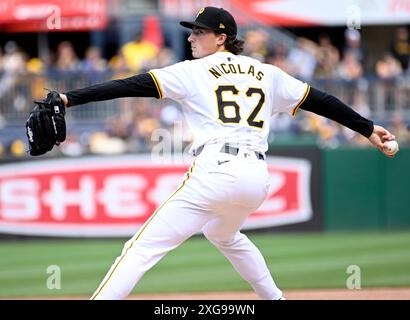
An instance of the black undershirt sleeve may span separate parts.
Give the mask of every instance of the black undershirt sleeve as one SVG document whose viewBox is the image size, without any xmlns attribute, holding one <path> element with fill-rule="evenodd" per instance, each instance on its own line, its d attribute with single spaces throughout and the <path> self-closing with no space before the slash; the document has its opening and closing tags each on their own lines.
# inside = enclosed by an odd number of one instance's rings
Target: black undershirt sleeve
<svg viewBox="0 0 410 320">
<path fill-rule="evenodd" d="M 68 99 L 68 103 L 67 107 L 84 104 L 91 102 L 107 100 L 125 97 L 152 97 L 159 98 L 160 95 L 152 77 L 148 72 L 123 79 L 108 81 L 85 88 L 72 90 L 64 93 Z"/>
<path fill-rule="evenodd" d="M 311 87 L 308 95 L 305 100 L 300 106 L 301 109 L 315 113 L 335 121 L 359 133 L 368 138 L 373 133 L 373 122 L 363 117 L 337 98 L 324 92 Z"/>
</svg>

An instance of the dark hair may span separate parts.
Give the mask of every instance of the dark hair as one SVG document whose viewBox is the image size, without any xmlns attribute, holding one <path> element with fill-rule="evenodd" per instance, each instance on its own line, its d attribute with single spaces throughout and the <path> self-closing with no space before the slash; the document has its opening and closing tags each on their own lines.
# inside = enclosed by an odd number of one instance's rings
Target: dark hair
<svg viewBox="0 0 410 320">
<path fill-rule="evenodd" d="M 224 44 L 225 45 L 225 49 L 232 53 L 236 55 L 242 53 L 244 48 L 245 41 L 243 40 L 238 39 L 235 37 L 228 37 L 227 35 L 227 37 Z M 217 33 L 216 31 L 216 34 L 220 34 L 222 33 Z"/>
</svg>

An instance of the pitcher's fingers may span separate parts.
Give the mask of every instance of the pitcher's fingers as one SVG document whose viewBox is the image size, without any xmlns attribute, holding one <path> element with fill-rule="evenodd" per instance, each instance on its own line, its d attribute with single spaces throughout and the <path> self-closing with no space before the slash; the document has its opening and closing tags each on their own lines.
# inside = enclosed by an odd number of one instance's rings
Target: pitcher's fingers
<svg viewBox="0 0 410 320">
<path fill-rule="evenodd" d="M 395 136 L 389 132 L 387 132 L 383 134 L 382 138 L 385 140 L 392 141 L 390 140 L 395 140 Z"/>
</svg>

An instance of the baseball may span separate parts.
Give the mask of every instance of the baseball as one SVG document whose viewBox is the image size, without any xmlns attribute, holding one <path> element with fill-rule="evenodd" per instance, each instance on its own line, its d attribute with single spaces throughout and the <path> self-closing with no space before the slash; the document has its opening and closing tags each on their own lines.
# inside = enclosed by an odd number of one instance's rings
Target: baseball
<svg viewBox="0 0 410 320">
<path fill-rule="evenodd" d="M 385 152 L 390 155 L 392 155 L 398 152 L 399 150 L 399 146 L 397 142 L 398 141 L 393 140 L 391 141 L 389 141 L 385 142 Z"/>
</svg>

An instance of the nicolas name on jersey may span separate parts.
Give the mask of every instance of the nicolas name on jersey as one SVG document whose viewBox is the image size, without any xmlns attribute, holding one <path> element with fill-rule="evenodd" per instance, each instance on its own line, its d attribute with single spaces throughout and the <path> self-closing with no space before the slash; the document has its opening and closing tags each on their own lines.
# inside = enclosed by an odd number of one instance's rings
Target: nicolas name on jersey
<svg viewBox="0 0 410 320">
<path fill-rule="evenodd" d="M 246 65 L 246 66 L 236 63 L 220 63 L 222 64 L 215 65 L 211 68 L 207 70 L 217 79 L 223 75 L 224 74 L 237 74 L 250 75 L 254 77 L 259 81 L 263 78 L 264 74 L 262 71 L 255 71 L 255 67 L 252 65 Z"/>
</svg>

